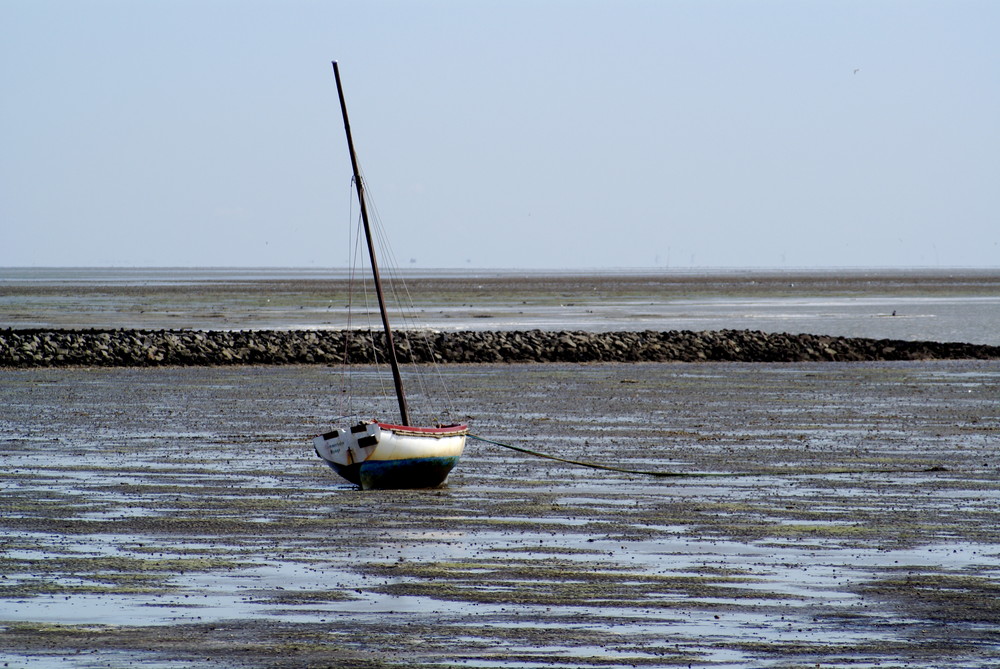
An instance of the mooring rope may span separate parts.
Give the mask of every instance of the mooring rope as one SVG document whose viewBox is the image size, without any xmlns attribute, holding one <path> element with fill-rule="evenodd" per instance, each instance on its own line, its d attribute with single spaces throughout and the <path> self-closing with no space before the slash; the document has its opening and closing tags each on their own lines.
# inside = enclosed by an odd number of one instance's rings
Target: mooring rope
<svg viewBox="0 0 1000 669">
<path fill-rule="evenodd" d="M 945 467 L 939 466 L 917 469 L 834 469 L 811 471 L 780 471 L 734 472 L 679 472 L 640 470 L 623 468 L 569 459 L 500 442 L 469 433 L 468 437 L 478 441 L 534 456 L 579 466 L 622 473 L 667 478 L 699 478 L 722 477 L 825 475 L 838 474 L 876 474 L 941 472 L 948 471 Z"/>
</svg>

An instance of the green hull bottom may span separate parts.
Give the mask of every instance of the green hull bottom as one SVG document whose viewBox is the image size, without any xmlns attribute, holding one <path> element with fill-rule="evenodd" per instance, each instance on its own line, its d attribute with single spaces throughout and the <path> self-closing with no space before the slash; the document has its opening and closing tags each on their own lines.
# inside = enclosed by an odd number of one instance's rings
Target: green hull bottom
<svg viewBox="0 0 1000 669">
<path fill-rule="evenodd" d="M 327 461 L 328 465 L 344 478 L 365 490 L 384 489 L 430 488 L 441 485 L 458 462 L 458 456 L 369 461 L 345 466 Z"/>
</svg>

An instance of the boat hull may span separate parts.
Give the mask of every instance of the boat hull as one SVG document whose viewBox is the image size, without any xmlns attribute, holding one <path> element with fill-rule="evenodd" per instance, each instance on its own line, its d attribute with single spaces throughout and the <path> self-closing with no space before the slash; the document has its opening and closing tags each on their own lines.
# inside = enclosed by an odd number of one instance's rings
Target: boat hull
<svg viewBox="0 0 1000 669">
<path fill-rule="evenodd" d="M 344 478 L 365 490 L 387 489 L 429 488 L 441 485 L 458 462 L 459 457 L 436 457 L 399 460 L 384 460 L 368 461 L 345 466 L 327 461 L 328 465 Z"/>
<path fill-rule="evenodd" d="M 441 485 L 458 462 L 464 449 L 468 426 L 456 425 L 433 428 L 419 428 L 368 421 L 343 429 L 336 429 L 313 439 L 317 455 L 342 477 L 366 490 L 377 489 L 426 488 Z"/>
</svg>

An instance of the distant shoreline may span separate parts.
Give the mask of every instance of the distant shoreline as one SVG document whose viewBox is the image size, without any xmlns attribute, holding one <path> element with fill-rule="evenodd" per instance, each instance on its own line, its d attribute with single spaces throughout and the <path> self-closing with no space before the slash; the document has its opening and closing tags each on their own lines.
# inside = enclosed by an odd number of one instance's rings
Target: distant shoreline
<svg viewBox="0 0 1000 669">
<path fill-rule="evenodd" d="M 669 282 L 673 281 L 690 282 L 721 280 L 738 282 L 757 280 L 785 281 L 791 279 L 808 281 L 835 278 L 847 281 L 887 279 L 939 280 L 952 281 L 964 278 L 1000 283 L 1000 267 L 835 267 L 825 268 L 791 267 L 704 268 L 696 267 L 578 268 L 571 269 L 461 268 L 423 268 L 411 266 L 395 268 L 393 274 L 408 280 L 555 280 L 588 278 L 598 280 L 654 279 Z M 240 282 L 337 281 L 350 279 L 351 271 L 341 267 L 312 268 L 270 267 L 0 267 L 0 286 L 41 284 L 48 285 L 124 284 L 137 283 L 142 285 Z"/>
<path fill-rule="evenodd" d="M 1000 346 L 947 342 L 910 341 L 762 332 L 752 330 L 605 332 L 524 330 L 520 331 L 396 332 L 396 349 L 403 362 L 421 363 L 672 362 L 847 362 L 919 360 L 1000 360 Z M 133 367 L 310 364 L 371 364 L 384 359 L 384 335 L 354 330 L 255 330 L 239 331 L 161 330 L 14 330 L 0 330 L 0 368 L 72 367 Z M 379 351 L 373 352 L 369 342 L 373 338 Z"/>
</svg>

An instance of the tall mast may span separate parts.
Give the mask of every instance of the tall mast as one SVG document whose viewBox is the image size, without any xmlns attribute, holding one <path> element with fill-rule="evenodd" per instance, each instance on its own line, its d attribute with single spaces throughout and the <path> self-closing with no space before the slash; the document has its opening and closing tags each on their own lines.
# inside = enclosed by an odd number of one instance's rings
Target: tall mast
<svg viewBox="0 0 1000 669">
<path fill-rule="evenodd" d="M 348 114 L 337 62 L 333 60 L 332 64 L 336 80 L 357 194 L 359 200 L 363 224 L 380 312 L 386 339 L 387 351 L 392 372 L 401 418 L 401 424 L 405 426 L 409 425 L 409 416 L 391 330 L 385 303 L 367 209 L 363 183 L 359 170 L 348 118 Z"/>
</svg>

